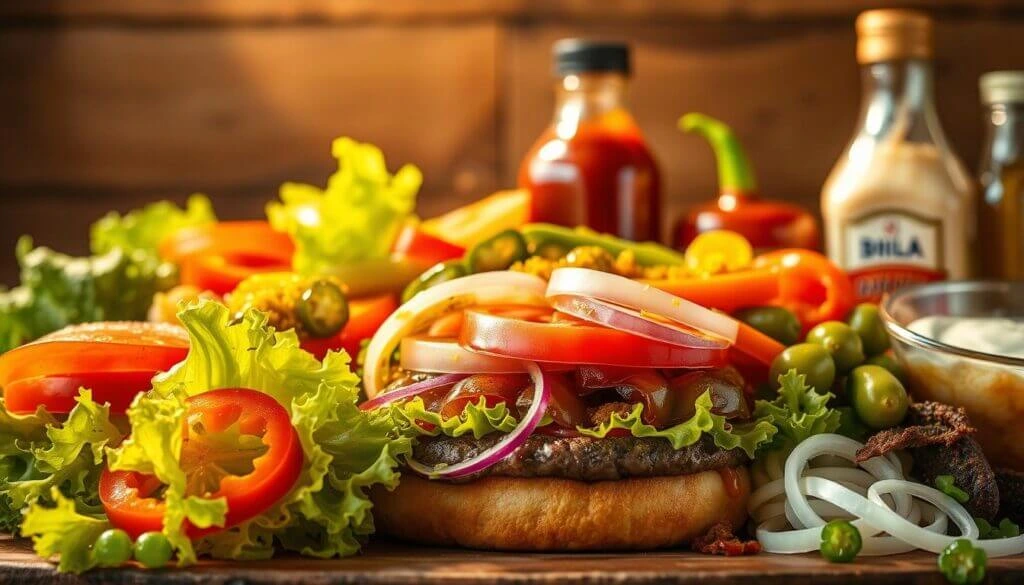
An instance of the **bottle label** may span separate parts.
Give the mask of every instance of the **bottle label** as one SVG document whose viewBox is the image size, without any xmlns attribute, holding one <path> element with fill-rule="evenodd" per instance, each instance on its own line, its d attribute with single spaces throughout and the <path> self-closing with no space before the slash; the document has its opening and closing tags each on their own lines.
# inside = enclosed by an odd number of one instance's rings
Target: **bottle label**
<svg viewBox="0 0 1024 585">
<path fill-rule="evenodd" d="M 840 261 L 852 280 L 858 300 L 876 302 L 886 293 L 905 285 L 946 279 L 946 273 L 943 255 L 943 233 L 941 220 L 925 218 L 905 210 L 882 210 L 851 220 L 842 226 L 842 255 Z"/>
</svg>

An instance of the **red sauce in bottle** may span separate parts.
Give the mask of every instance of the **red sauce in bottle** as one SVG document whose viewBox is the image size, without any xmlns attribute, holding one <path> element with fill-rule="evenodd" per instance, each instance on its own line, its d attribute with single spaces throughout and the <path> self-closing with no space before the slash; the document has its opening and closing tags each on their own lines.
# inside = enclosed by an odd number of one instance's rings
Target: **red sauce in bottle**
<svg viewBox="0 0 1024 585">
<path fill-rule="evenodd" d="M 560 78 L 556 90 L 555 117 L 524 158 L 519 171 L 518 184 L 531 192 L 532 210 L 531 220 L 571 226 L 585 225 L 595 230 L 634 240 L 660 240 L 660 179 L 657 165 L 638 126 L 626 107 L 625 100 L 629 62 L 628 48 L 621 44 L 571 40 L 563 40 L 555 45 L 555 67 Z"/>
</svg>

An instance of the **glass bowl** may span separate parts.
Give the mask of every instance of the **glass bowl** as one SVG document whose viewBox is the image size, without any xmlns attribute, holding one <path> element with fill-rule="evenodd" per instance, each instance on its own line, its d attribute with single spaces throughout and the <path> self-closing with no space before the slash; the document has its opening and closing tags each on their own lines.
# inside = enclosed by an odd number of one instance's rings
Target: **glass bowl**
<svg viewBox="0 0 1024 585">
<path fill-rule="evenodd" d="M 934 282 L 903 288 L 882 300 L 881 311 L 896 356 L 907 371 L 911 393 L 916 400 L 932 400 L 964 407 L 978 431 L 976 437 L 995 466 L 1024 470 L 1024 359 L 996 355 L 948 345 L 908 329 L 908 325 L 919 318 L 930 316 L 989 317 L 1024 320 L 1024 282 L 982 281 Z"/>
</svg>

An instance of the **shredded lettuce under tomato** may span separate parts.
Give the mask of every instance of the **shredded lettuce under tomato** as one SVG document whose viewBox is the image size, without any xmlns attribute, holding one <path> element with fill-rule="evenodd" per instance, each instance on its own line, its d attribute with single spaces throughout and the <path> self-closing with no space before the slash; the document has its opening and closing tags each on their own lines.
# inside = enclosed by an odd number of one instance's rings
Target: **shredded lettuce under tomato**
<svg viewBox="0 0 1024 585">
<path fill-rule="evenodd" d="M 116 212 L 110 212 L 92 225 L 90 232 L 91 251 L 95 254 L 104 254 L 116 248 L 129 253 L 138 250 L 156 253 L 160 242 L 168 236 L 183 228 L 205 225 L 216 221 L 211 202 L 204 194 L 192 194 L 183 210 L 170 201 L 160 201 L 129 212 L 122 216 Z"/>
<path fill-rule="evenodd" d="M 329 272 L 334 267 L 356 261 L 387 257 L 400 228 L 414 211 L 417 193 L 422 183 L 422 174 L 415 166 L 405 165 L 393 175 L 388 172 L 382 152 L 377 147 L 344 137 L 334 140 L 332 150 L 339 163 L 339 169 L 329 179 L 325 189 L 306 184 L 284 183 L 280 190 L 281 202 L 270 202 L 265 210 L 274 229 L 288 233 L 296 243 L 296 250 L 293 259 L 293 269 L 302 274 L 317 274 Z"/>
<path fill-rule="evenodd" d="M 178 317 L 190 335 L 190 351 L 185 361 L 155 378 L 153 390 L 137 399 L 128 412 L 133 434 L 120 448 L 109 451 L 110 467 L 156 475 L 165 485 L 166 512 L 163 530 L 177 550 L 180 563 L 194 562 L 197 553 L 232 559 L 268 558 L 273 554 L 275 541 L 280 547 L 314 556 L 327 557 L 352 554 L 359 550 L 361 539 L 374 531 L 367 488 L 376 483 L 392 489 L 398 482 L 397 457 L 411 452 L 411 439 L 396 435 L 387 412 L 367 413 L 358 410 L 358 378 L 350 372 L 347 354 L 330 352 L 322 363 L 300 348 L 294 331 L 277 332 L 268 326 L 265 314 L 249 309 L 236 323 L 225 306 L 206 300 L 182 310 Z M 288 411 L 305 453 L 303 469 L 291 491 L 268 510 L 243 524 L 208 536 L 193 544 L 184 534 L 184 520 L 200 526 L 223 525 L 227 502 L 187 493 L 185 472 L 180 462 L 186 398 L 218 388 L 247 388 L 269 394 Z"/>
</svg>

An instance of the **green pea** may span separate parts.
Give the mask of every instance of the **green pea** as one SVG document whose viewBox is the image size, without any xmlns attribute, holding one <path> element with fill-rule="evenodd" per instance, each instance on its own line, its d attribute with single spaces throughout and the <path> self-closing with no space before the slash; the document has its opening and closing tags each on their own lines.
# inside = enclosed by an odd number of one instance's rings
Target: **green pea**
<svg viewBox="0 0 1024 585">
<path fill-rule="evenodd" d="M 118 529 L 109 529 L 100 534 L 93 546 L 92 553 L 93 557 L 99 566 L 106 567 L 117 567 L 128 561 L 132 556 L 133 543 L 130 537 L 125 531 Z"/>
<path fill-rule="evenodd" d="M 302 324 L 306 332 L 313 338 L 326 338 L 331 337 L 343 329 L 349 318 L 349 308 L 347 299 L 343 291 L 335 284 L 326 280 L 317 280 L 311 284 L 309 288 L 303 292 L 295 307 L 296 316 Z"/>
<path fill-rule="evenodd" d="M 831 354 L 834 359 L 837 372 L 846 373 L 863 362 L 865 357 L 862 341 L 855 331 L 844 323 L 837 321 L 829 321 L 820 324 L 811 329 L 806 338 L 806 343 L 816 343 L 826 348 Z"/>
<path fill-rule="evenodd" d="M 865 365 L 855 368 L 847 377 L 846 392 L 860 420 L 870 427 L 877 430 L 893 427 L 901 423 L 905 416 L 909 407 L 909 398 L 903 384 L 889 371 L 879 366 Z"/>
<path fill-rule="evenodd" d="M 820 552 L 823 557 L 831 562 L 841 563 L 852 562 L 862 549 L 862 539 L 858 529 L 849 521 L 837 519 L 829 522 L 822 528 L 821 535 Z"/>
<path fill-rule="evenodd" d="M 801 325 L 799 321 L 793 313 L 781 307 L 763 306 L 765 307 L 753 307 L 741 310 L 736 313 L 735 317 L 741 321 L 785 345 L 791 345 L 799 341 L 799 337 Z"/>
<path fill-rule="evenodd" d="M 770 380 L 777 389 L 779 385 L 778 378 L 794 368 L 797 373 L 805 376 L 805 383 L 821 393 L 829 392 L 835 379 L 836 369 L 832 356 L 823 346 L 809 343 L 804 343 L 788 347 L 773 360 L 770 369 Z"/>
<path fill-rule="evenodd" d="M 170 542 L 165 535 L 159 532 L 147 532 L 139 536 L 134 546 L 134 559 L 146 567 L 152 569 L 162 568 L 167 565 L 173 555 L 173 549 Z"/>
<path fill-rule="evenodd" d="M 880 354 L 890 347 L 890 341 L 889 336 L 877 305 L 872 303 L 862 303 L 853 309 L 848 318 L 849 326 L 858 334 L 862 341 L 864 353 L 869 356 Z"/>
<path fill-rule="evenodd" d="M 903 383 L 907 382 L 906 372 L 901 363 L 889 352 L 885 352 L 872 356 L 865 361 L 865 365 L 876 365 L 884 368 L 894 375 L 898 379 Z"/>
</svg>

